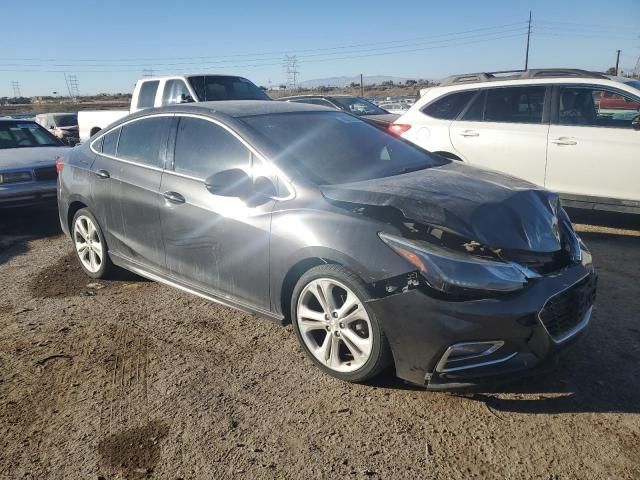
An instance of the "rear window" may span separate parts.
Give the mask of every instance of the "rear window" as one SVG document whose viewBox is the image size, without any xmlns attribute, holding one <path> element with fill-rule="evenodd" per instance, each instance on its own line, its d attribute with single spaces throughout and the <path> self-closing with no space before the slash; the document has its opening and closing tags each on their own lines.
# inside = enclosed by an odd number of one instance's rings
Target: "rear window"
<svg viewBox="0 0 640 480">
<path fill-rule="evenodd" d="M 160 154 L 161 149 L 166 141 L 166 136 L 168 129 L 169 117 L 153 117 L 132 122 L 123 126 L 120 136 L 117 149 L 117 156 L 121 158 L 152 166 L 159 167 L 162 165 Z"/>
<path fill-rule="evenodd" d="M 54 120 L 57 127 L 71 127 L 78 126 L 77 115 L 70 114 L 68 115 L 55 115 Z"/>
<path fill-rule="evenodd" d="M 542 114 L 546 87 L 510 87 L 506 88 L 488 89 L 484 112 L 484 121 L 503 123 L 542 123 Z"/>
<path fill-rule="evenodd" d="M 196 93 L 200 101 L 234 100 L 270 100 L 263 90 L 245 78 L 232 76 L 194 76 L 189 78 L 189 82 Z"/>
<path fill-rule="evenodd" d="M 439 99 L 423 108 L 422 112 L 434 118 L 449 120 L 455 119 L 470 100 L 476 92 L 474 91 L 465 91 L 463 92 L 453 93 Z"/>
<path fill-rule="evenodd" d="M 147 81 L 142 83 L 139 93 L 137 108 L 153 108 L 156 94 L 159 83 L 159 81 Z"/>
</svg>

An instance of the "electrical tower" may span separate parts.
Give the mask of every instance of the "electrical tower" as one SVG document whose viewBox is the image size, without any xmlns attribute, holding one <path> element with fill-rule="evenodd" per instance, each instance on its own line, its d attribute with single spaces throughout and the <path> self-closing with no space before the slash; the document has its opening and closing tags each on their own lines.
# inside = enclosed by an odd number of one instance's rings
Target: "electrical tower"
<svg viewBox="0 0 640 480">
<path fill-rule="evenodd" d="M 636 76 L 636 77 L 640 76 L 640 55 L 637 60 L 636 64 L 634 68 L 634 76 Z"/>
<path fill-rule="evenodd" d="M 20 98 L 21 96 L 20 85 L 18 81 L 12 81 L 11 84 L 14 94 L 15 99 L 16 98 Z"/>
<path fill-rule="evenodd" d="M 153 77 L 153 69 L 151 68 L 147 68 L 149 69 L 143 69 L 143 78 L 146 78 Z"/>
<path fill-rule="evenodd" d="M 293 90 L 297 89 L 298 75 L 299 75 L 297 55 L 285 55 L 283 65 L 284 70 L 287 76 L 287 88 Z"/>
<path fill-rule="evenodd" d="M 76 75 L 68 75 L 64 72 L 65 81 L 70 98 L 74 100 L 79 96 L 79 83 Z"/>
</svg>

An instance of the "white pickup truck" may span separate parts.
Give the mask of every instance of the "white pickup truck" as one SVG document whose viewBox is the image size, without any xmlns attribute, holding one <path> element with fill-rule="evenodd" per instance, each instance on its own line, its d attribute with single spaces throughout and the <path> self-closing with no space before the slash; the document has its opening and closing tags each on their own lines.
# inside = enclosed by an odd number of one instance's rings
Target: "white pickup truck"
<svg viewBox="0 0 640 480">
<path fill-rule="evenodd" d="M 125 116 L 143 109 L 182 103 L 209 101 L 232 100 L 270 100 L 263 90 L 250 81 L 242 77 L 229 75 L 194 75 L 187 75 L 146 78 L 137 81 L 133 93 L 129 110 L 78 111 L 79 136 L 82 143 L 108 125 Z"/>
</svg>

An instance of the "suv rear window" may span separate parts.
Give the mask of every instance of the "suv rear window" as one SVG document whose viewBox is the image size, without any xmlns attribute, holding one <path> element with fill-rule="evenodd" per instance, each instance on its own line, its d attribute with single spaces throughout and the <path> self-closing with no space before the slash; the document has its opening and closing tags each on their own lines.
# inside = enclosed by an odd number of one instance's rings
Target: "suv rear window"
<svg viewBox="0 0 640 480">
<path fill-rule="evenodd" d="M 474 90 L 454 93 L 445 96 L 428 105 L 422 109 L 422 112 L 431 117 L 440 119 L 451 120 L 457 117 L 475 93 Z"/>
</svg>

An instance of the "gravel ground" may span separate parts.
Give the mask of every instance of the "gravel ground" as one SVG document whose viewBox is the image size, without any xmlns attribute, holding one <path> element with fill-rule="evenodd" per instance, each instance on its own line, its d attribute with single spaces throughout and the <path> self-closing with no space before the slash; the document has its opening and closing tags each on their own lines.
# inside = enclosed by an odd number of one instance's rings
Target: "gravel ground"
<svg viewBox="0 0 640 480">
<path fill-rule="evenodd" d="M 414 478 L 603 479 L 640 478 L 640 289 L 637 282 L 640 263 L 640 232 L 635 218 L 576 215 L 581 236 L 592 250 L 600 272 L 599 297 L 591 328 L 551 372 L 517 382 L 466 393 L 432 393 L 403 384 L 390 374 L 368 385 L 347 384 L 320 374 L 303 355 L 291 330 L 133 276 L 97 283 L 83 275 L 72 254 L 70 243 L 59 231 L 54 212 L 0 212 L 0 478 L 73 479 L 156 478 L 160 479 L 273 478 Z"/>
</svg>

